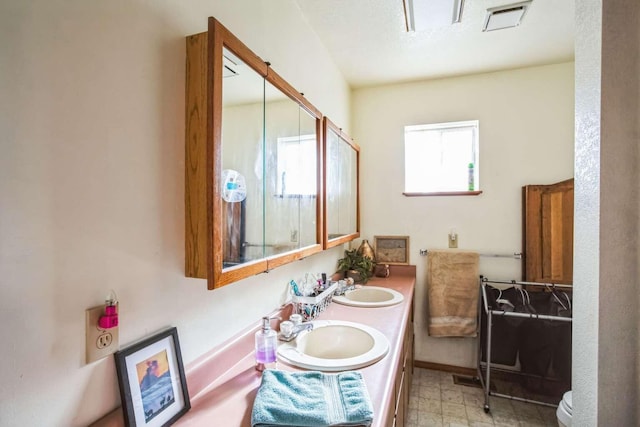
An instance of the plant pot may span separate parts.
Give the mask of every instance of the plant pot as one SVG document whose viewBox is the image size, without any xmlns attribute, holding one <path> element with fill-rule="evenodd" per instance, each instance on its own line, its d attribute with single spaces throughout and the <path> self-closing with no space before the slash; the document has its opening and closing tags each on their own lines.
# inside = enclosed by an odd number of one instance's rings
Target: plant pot
<svg viewBox="0 0 640 427">
<path fill-rule="evenodd" d="M 359 271 L 355 270 L 347 270 L 345 273 L 345 277 L 347 278 L 351 278 L 353 279 L 355 283 L 360 283 L 364 280 L 363 279 Z"/>
<path fill-rule="evenodd" d="M 390 272 L 389 265 L 387 264 L 376 264 L 374 268 L 374 275 L 377 277 L 382 277 L 384 278 L 389 277 Z"/>
</svg>

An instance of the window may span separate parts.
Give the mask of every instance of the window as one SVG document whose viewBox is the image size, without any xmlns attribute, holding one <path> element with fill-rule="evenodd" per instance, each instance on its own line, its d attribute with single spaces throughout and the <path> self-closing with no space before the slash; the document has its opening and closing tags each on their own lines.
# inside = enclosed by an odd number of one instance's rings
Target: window
<svg viewBox="0 0 640 427">
<path fill-rule="evenodd" d="M 419 195 L 425 193 L 460 193 L 467 194 L 472 191 L 477 194 L 479 190 L 479 144 L 478 139 L 479 121 L 471 121 L 405 126 L 405 195 Z"/>
<path fill-rule="evenodd" d="M 279 197 L 315 196 L 317 192 L 317 164 L 316 157 L 317 153 L 316 138 L 314 134 L 291 137 L 278 138 L 277 145 L 277 193 Z"/>
</svg>

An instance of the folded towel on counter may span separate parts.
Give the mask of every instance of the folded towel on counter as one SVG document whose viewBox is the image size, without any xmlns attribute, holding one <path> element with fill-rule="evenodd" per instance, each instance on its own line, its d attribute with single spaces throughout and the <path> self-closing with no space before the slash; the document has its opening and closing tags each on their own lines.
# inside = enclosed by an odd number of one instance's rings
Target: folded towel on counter
<svg viewBox="0 0 640 427">
<path fill-rule="evenodd" d="M 436 337 L 475 337 L 477 333 L 477 317 L 479 286 L 478 254 L 473 252 L 428 250 L 428 278 L 427 282 L 429 303 L 429 335 Z"/>
<path fill-rule="evenodd" d="M 349 371 L 336 374 L 326 374 L 314 371 L 302 372 L 289 372 L 277 370 L 265 370 L 262 375 L 262 381 L 253 406 L 251 423 L 252 427 L 285 426 L 310 427 L 331 426 L 370 426 L 373 419 L 373 409 L 367 389 L 361 374 L 356 371 Z"/>
</svg>

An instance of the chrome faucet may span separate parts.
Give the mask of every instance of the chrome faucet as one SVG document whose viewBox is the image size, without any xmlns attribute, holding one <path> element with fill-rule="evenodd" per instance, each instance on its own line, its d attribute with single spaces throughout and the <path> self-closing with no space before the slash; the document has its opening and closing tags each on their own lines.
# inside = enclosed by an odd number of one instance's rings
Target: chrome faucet
<svg viewBox="0 0 640 427">
<path fill-rule="evenodd" d="M 289 330 L 283 330 L 281 326 L 281 330 L 278 336 L 279 340 L 289 342 L 296 338 L 301 332 L 305 331 L 309 331 L 313 329 L 314 325 L 310 322 L 306 323 L 302 323 L 294 326 Z"/>
</svg>

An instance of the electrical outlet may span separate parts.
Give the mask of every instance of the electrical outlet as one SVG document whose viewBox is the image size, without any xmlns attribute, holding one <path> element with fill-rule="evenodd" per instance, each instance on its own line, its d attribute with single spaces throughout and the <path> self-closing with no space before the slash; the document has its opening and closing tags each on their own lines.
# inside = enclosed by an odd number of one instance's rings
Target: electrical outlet
<svg viewBox="0 0 640 427">
<path fill-rule="evenodd" d="M 110 332 L 106 332 L 98 337 L 96 344 L 97 349 L 103 349 L 111 345 L 113 340 L 113 336 Z"/>
<path fill-rule="evenodd" d="M 86 363 L 90 363 L 110 355 L 118 350 L 119 336 L 119 327 L 104 329 L 100 328 L 98 324 L 98 320 L 104 313 L 105 306 L 101 305 L 86 310 Z"/>
<path fill-rule="evenodd" d="M 291 230 L 290 237 L 290 241 L 293 242 L 297 242 L 298 240 L 298 230 Z"/>
</svg>

